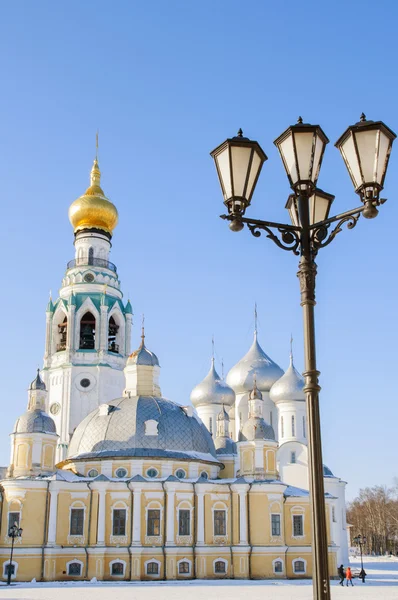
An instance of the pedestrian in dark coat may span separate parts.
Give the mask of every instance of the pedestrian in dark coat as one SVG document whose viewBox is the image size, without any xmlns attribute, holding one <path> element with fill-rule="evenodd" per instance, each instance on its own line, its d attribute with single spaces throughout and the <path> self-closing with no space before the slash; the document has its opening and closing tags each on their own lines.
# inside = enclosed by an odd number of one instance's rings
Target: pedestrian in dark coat
<svg viewBox="0 0 398 600">
<path fill-rule="evenodd" d="M 343 586 L 344 585 L 345 573 L 344 568 L 342 563 L 338 569 L 338 574 L 340 578 L 339 584 Z"/>
<path fill-rule="evenodd" d="M 363 583 L 365 583 L 365 578 L 367 574 L 366 573 L 364 569 L 362 568 L 359 575 L 359 578 L 361 578 Z"/>
</svg>

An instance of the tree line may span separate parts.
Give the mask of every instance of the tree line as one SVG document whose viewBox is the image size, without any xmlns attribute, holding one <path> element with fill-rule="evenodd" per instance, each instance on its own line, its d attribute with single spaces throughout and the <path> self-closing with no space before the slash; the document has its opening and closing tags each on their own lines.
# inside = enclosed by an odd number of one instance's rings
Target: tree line
<svg viewBox="0 0 398 600">
<path fill-rule="evenodd" d="M 398 552 L 398 479 L 396 479 L 394 487 L 377 486 L 361 489 L 358 496 L 347 506 L 347 523 L 352 525 L 351 536 L 352 545 L 355 545 L 352 539 L 360 534 L 366 537 L 366 543 L 363 548 L 364 554 L 381 554 L 392 553 L 396 555 Z"/>
</svg>

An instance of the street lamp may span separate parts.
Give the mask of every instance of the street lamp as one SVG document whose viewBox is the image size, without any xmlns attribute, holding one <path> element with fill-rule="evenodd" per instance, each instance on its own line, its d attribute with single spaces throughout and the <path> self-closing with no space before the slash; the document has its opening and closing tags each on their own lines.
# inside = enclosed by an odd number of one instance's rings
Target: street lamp
<svg viewBox="0 0 398 600">
<path fill-rule="evenodd" d="M 22 528 L 19 528 L 17 522 L 13 522 L 15 523 L 9 529 L 8 536 L 11 537 L 12 542 L 11 546 L 10 559 L 7 572 L 7 585 L 11 585 L 11 579 L 13 572 L 13 563 L 12 563 L 15 538 L 21 537 L 23 531 Z"/>
<path fill-rule="evenodd" d="M 361 571 L 363 571 L 363 548 L 366 544 L 367 539 L 366 538 L 366 537 L 359 534 L 359 535 L 353 538 L 353 542 L 357 545 L 359 545 L 360 550 L 361 564 Z"/>
<path fill-rule="evenodd" d="M 314 318 L 316 269 L 315 259 L 318 251 L 332 242 L 345 223 L 350 230 L 356 225 L 361 213 L 367 218 L 374 218 L 378 212 L 376 207 L 386 202 L 379 197 L 383 186 L 392 144 L 396 136 L 383 122 L 366 121 L 364 114 L 360 122 L 350 128 L 341 136 L 336 145 L 340 150 L 355 187 L 364 205 L 333 217 L 328 216 L 334 197 L 316 187 L 324 152 L 328 139 L 320 127 L 303 123 L 301 116 L 297 124 L 290 127 L 274 142 L 280 153 L 292 191 L 286 204 L 292 225 L 245 218 L 244 214 L 249 205 L 263 164 L 267 158 L 258 143 L 245 138 L 240 129 L 237 137 L 228 139 L 210 153 L 216 163 L 217 170 L 228 213 L 220 217 L 229 220 L 232 231 L 240 231 L 247 225 L 254 237 L 260 237 L 263 232 L 282 249 L 291 251 L 300 258 L 298 273 L 303 311 L 305 367 L 304 373 L 308 427 L 308 452 L 313 548 L 313 592 L 315 600 L 330 600 L 330 591 L 328 565 L 328 554 L 320 422 L 318 372 L 316 364 L 315 326 Z M 235 145 L 245 148 L 245 152 L 235 150 Z M 331 230 L 331 224 L 338 222 Z"/>
</svg>

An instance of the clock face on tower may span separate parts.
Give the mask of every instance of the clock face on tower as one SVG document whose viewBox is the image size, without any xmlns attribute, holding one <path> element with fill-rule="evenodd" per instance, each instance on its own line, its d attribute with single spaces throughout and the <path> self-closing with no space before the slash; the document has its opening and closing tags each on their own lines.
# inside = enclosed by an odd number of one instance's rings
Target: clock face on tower
<svg viewBox="0 0 398 600">
<path fill-rule="evenodd" d="M 60 405 L 58 402 L 54 402 L 50 407 L 50 413 L 53 415 L 57 415 L 60 411 L 61 406 Z"/>
</svg>

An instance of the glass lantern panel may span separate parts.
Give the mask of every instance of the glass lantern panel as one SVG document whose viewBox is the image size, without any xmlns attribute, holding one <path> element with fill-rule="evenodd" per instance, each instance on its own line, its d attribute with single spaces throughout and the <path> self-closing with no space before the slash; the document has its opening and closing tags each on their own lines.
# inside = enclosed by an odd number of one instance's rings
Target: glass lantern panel
<svg viewBox="0 0 398 600">
<path fill-rule="evenodd" d="M 229 154 L 229 149 L 228 147 L 215 157 L 216 159 L 217 167 L 219 172 L 220 182 L 221 183 L 225 200 L 227 200 L 232 197 L 231 175 L 230 171 Z"/>
<path fill-rule="evenodd" d="M 299 170 L 299 180 L 307 180 L 311 179 L 311 173 L 310 171 L 312 162 L 313 150 L 313 133 L 294 131 L 294 137 L 296 148 L 297 158 Z"/>
<path fill-rule="evenodd" d="M 249 201 L 254 190 L 254 185 L 257 176 L 262 164 L 262 159 L 258 153 L 254 151 L 251 167 L 246 193 L 246 197 Z"/>
<path fill-rule="evenodd" d="M 242 197 L 248 172 L 250 158 L 252 150 L 250 146 L 245 147 L 231 145 L 231 157 L 233 177 L 233 195 L 235 196 Z"/>
<path fill-rule="evenodd" d="M 364 180 L 363 183 L 373 182 L 374 178 L 375 164 L 377 146 L 376 143 L 378 130 L 365 130 L 363 131 L 356 131 L 355 135 L 362 172 Z"/>
<path fill-rule="evenodd" d="M 314 155 L 313 165 L 312 172 L 312 176 L 311 178 L 313 183 L 316 184 L 319 174 L 320 167 L 320 163 L 325 145 L 324 141 L 323 141 L 318 134 L 316 137 Z"/>
<path fill-rule="evenodd" d="M 350 134 L 342 143 L 340 147 L 341 152 L 347 168 L 349 172 L 355 188 L 358 188 L 362 183 L 358 160 L 355 149 L 352 134 Z"/>
<path fill-rule="evenodd" d="M 321 221 L 327 218 L 328 211 L 329 205 L 329 201 L 323 197 L 315 194 L 310 197 L 309 202 L 310 222 L 310 226 Z"/>
<path fill-rule="evenodd" d="M 385 175 L 386 163 L 389 151 L 390 145 L 390 139 L 380 130 L 379 144 L 378 155 L 376 158 L 375 173 L 375 180 L 378 184 L 383 185 L 383 180 Z"/>
<path fill-rule="evenodd" d="M 279 149 L 283 159 L 285 168 L 293 184 L 297 183 L 298 177 L 294 153 L 293 140 L 293 135 L 291 134 L 279 144 Z"/>
</svg>

